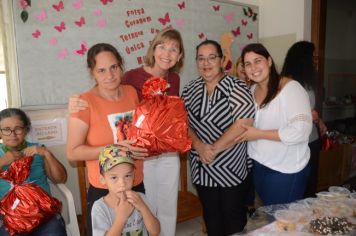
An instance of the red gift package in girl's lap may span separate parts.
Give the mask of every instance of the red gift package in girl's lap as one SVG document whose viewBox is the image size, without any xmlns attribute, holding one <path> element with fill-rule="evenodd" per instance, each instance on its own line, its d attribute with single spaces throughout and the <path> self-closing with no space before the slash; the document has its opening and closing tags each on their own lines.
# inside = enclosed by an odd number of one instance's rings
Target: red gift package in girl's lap
<svg viewBox="0 0 356 236">
<path fill-rule="evenodd" d="M 135 111 L 132 122 L 128 132 L 128 139 L 137 139 L 136 146 L 147 148 L 149 152 L 149 156 L 154 156 L 166 152 L 185 152 L 190 150 L 192 142 L 188 134 L 187 114 L 185 108 L 183 100 L 176 96 L 170 96 L 164 95 L 164 90 L 168 89 L 168 84 L 166 80 L 158 77 L 152 77 L 144 83 L 142 91 L 144 99 L 138 106 Z"/>
<path fill-rule="evenodd" d="M 12 163 L 7 170 L 0 173 L 0 178 L 4 179 L 12 183 L 12 187 L 0 202 L 0 213 L 3 217 L 3 222 L 10 235 L 25 233 L 31 232 L 35 227 L 48 220 L 61 210 L 61 202 L 51 196 L 40 187 L 33 183 L 23 183 L 28 177 L 30 173 L 30 169 L 33 158 L 31 155 L 27 157 L 24 157 Z"/>
</svg>

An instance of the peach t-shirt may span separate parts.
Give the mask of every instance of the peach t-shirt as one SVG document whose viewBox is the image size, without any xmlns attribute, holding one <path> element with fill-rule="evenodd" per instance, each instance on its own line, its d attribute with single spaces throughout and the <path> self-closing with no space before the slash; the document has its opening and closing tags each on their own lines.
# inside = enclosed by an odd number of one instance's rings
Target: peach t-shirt
<svg viewBox="0 0 356 236">
<path fill-rule="evenodd" d="M 138 103 L 138 97 L 134 88 L 129 85 L 121 85 L 123 93 L 122 99 L 119 101 L 108 101 L 94 93 L 93 89 L 80 95 L 81 98 L 87 101 L 89 105 L 88 109 L 86 109 L 77 113 L 72 113 L 72 117 L 78 118 L 88 124 L 89 128 L 86 140 L 86 144 L 92 146 L 103 146 L 116 143 L 120 140 L 126 139 L 126 130 L 131 123 L 132 117 L 135 109 Z M 98 160 L 91 160 L 86 162 L 89 183 L 97 188 L 107 188 L 99 182 L 99 167 Z M 140 184 L 143 180 L 143 162 L 140 160 L 135 160 L 135 176 L 134 185 Z"/>
</svg>

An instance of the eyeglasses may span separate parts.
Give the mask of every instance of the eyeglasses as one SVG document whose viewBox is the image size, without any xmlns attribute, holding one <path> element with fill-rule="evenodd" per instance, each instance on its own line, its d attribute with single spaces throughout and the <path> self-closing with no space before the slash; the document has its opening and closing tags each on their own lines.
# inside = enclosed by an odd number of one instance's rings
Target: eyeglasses
<svg viewBox="0 0 356 236">
<path fill-rule="evenodd" d="M 176 47 L 169 47 L 163 44 L 157 44 L 155 48 L 162 51 L 168 51 L 170 53 L 174 54 L 178 54 L 180 53 L 180 49 Z"/>
<path fill-rule="evenodd" d="M 112 73 L 117 72 L 120 68 L 121 70 L 121 68 L 119 64 L 114 64 L 109 67 L 109 71 Z M 103 68 L 99 68 L 97 71 L 98 74 L 103 75 L 107 73 L 107 69 Z"/>
<path fill-rule="evenodd" d="M 203 64 L 204 62 L 211 63 L 215 62 L 216 58 L 220 58 L 221 56 L 213 54 L 205 58 L 206 57 L 200 57 L 202 56 L 197 57 L 196 60 L 198 64 Z"/>
<path fill-rule="evenodd" d="M 10 136 L 13 132 L 16 135 L 20 135 L 24 133 L 24 132 L 27 128 L 26 127 L 22 127 L 18 126 L 13 129 L 12 129 L 8 127 L 1 129 L 0 128 L 1 133 L 5 136 Z"/>
</svg>

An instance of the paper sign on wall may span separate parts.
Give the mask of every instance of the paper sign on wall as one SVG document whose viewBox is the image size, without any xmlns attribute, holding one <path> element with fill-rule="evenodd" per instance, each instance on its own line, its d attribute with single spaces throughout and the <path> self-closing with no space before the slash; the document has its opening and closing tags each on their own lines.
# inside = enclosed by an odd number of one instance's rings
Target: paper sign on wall
<svg viewBox="0 0 356 236">
<path fill-rule="evenodd" d="M 57 119 L 43 120 L 36 120 L 32 121 L 32 128 L 30 132 L 27 137 L 28 141 L 43 144 L 47 146 L 51 146 L 62 145 L 66 143 L 67 129 L 66 119 L 62 118 L 55 118 Z"/>
</svg>

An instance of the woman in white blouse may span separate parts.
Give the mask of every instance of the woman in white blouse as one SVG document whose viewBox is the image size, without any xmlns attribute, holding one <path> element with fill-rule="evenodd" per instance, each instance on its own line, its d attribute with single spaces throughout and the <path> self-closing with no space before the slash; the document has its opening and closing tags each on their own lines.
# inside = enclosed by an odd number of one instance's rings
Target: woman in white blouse
<svg viewBox="0 0 356 236">
<path fill-rule="evenodd" d="M 273 61 L 269 53 L 262 44 L 250 44 L 245 47 L 242 52 L 242 57 L 246 74 L 255 84 L 251 87 L 251 91 L 255 100 L 256 112 L 254 127 L 245 126 L 246 130 L 237 140 L 240 141 L 249 141 L 248 146 L 248 154 L 254 161 L 254 180 L 256 190 L 265 205 L 288 203 L 294 201 L 303 197 L 304 192 L 307 180 L 310 170 L 308 163 L 310 156 L 310 151 L 308 147 L 308 140 L 312 125 L 312 121 L 310 105 L 308 95 L 304 88 L 297 82 L 285 77 L 280 77 L 277 72 Z"/>
</svg>

